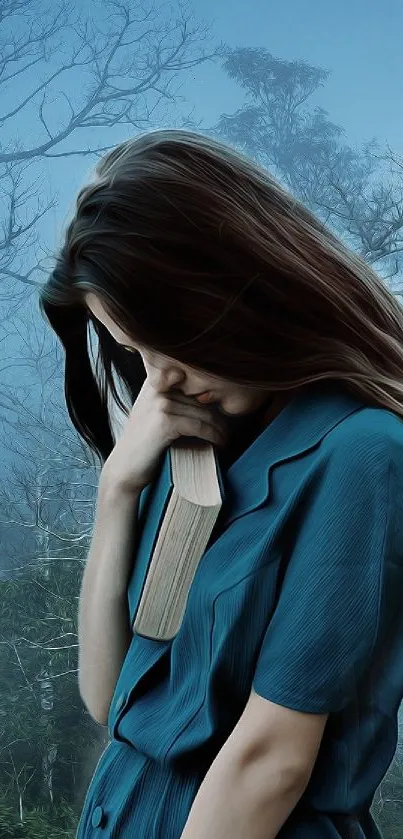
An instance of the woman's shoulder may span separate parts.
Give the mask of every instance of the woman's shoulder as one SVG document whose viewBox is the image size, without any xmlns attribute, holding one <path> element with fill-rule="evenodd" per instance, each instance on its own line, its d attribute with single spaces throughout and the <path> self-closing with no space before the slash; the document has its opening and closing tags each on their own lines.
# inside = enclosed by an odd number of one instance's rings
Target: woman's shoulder
<svg viewBox="0 0 403 839">
<path fill-rule="evenodd" d="M 397 459 L 401 458 L 403 463 L 403 418 L 386 408 L 376 407 L 364 404 L 355 411 L 342 419 L 323 439 L 323 451 L 345 459 L 346 466 L 358 461 L 374 460 L 374 455 L 378 456 L 381 461 Z"/>
</svg>

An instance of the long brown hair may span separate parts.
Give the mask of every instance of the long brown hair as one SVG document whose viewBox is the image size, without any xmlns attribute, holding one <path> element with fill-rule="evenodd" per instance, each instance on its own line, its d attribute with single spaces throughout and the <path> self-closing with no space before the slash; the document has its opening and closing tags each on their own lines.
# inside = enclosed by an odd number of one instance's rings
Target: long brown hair
<svg viewBox="0 0 403 839">
<path fill-rule="evenodd" d="M 80 190 L 54 269 L 40 293 L 40 307 L 65 349 L 65 395 L 70 416 L 79 433 L 104 462 L 113 447 L 107 392 L 124 408 L 115 387 L 114 373 L 127 385 L 133 403 L 146 377 L 141 359 L 121 349 L 85 306 L 84 295 L 92 291 L 122 330 L 140 344 L 210 374 L 277 393 L 294 390 L 321 380 L 336 380 L 371 405 L 386 408 L 403 417 L 403 312 L 400 304 L 373 269 L 347 247 L 264 169 L 237 151 L 203 134 L 180 130 L 155 130 L 122 143 L 102 158 L 95 168 L 94 179 Z M 89 357 L 90 323 L 98 336 L 97 377 Z"/>
</svg>

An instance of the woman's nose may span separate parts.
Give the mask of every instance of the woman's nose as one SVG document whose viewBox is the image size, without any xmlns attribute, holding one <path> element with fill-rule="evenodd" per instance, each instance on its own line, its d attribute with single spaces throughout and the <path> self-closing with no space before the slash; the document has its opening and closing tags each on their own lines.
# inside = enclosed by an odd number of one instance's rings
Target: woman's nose
<svg viewBox="0 0 403 839">
<path fill-rule="evenodd" d="M 168 370 L 164 370 L 152 371 L 149 375 L 151 386 L 159 393 L 166 393 L 172 388 L 176 387 L 183 380 L 184 376 L 182 372 L 171 368 Z"/>
</svg>

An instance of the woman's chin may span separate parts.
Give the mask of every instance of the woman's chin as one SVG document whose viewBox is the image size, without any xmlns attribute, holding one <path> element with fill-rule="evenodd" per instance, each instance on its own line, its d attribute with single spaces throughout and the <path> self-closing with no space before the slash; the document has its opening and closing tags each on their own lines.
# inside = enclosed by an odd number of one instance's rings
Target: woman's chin
<svg viewBox="0 0 403 839">
<path fill-rule="evenodd" d="M 230 405 L 223 400 L 219 400 L 215 404 L 218 410 L 222 413 L 229 417 L 237 418 L 237 417 L 241 418 L 253 412 L 254 409 L 250 407 L 238 408 L 234 407 L 231 409 Z"/>
</svg>

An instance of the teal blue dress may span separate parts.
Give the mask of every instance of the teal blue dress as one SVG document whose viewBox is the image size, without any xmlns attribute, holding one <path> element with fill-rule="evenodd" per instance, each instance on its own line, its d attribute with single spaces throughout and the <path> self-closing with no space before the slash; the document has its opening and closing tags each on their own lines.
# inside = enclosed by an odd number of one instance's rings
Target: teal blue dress
<svg viewBox="0 0 403 839">
<path fill-rule="evenodd" d="M 380 835 L 369 812 L 374 793 L 390 765 L 397 746 L 397 716 L 403 693 L 403 423 L 393 412 L 368 406 L 336 384 L 308 387 L 293 398 L 280 413 L 222 473 L 225 498 L 219 519 L 192 583 L 182 624 L 173 640 L 155 640 L 134 634 L 117 682 L 108 718 L 111 741 L 100 758 L 88 790 L 77 832 L 78 839 L 180 839 L 194 799 L 205 774 L 241 716 L 253 688 L 262 698 L 300 712 L 329 714 L 316 764 L 306 791 L 277 835 L 281 839 L 377 839 Z M 152 542 L 147 506 L 151 492 L 162 509 L 171 487 L 166 456 L 156 484 L 143 490 L 138 513 L 138 535 L 144 546 L 128 587 L 131 618 L 135 615 L 150 554 L 143 544 Z"/>
</svg>

